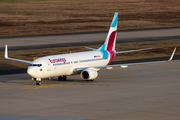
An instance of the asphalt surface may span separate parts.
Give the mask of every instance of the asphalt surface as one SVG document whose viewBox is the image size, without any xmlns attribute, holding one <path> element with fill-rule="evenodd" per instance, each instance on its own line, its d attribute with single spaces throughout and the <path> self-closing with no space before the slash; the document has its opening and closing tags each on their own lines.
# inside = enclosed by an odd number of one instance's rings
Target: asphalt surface
<svg viewBox="0 0 180 120">
<path fill-rule="evenodd" d="M 70 34 L 50 35 L 43 35 L 33 36 L 13 37 L 1 37 L 0 40 L 0 51 L 4 51 L 4 47 L 7 43 L 9 51 L 10 50 L 15 50 L 30 49 L 34 49 L 49 48 L 58 47 L 75 46 L 86 45 L 103 44 L 106 38 L 107 34 L 107 32 L 92 32 L 90 33 L 76 33 Z M 152 29 L 134 30 L 130 30 L 118 31 L 117 38 L 117 43 L 133 42 L 148 41 L 166 40 L 173 39 L 180 39 L 180 27 L 175 27 L 177 28 L 168 28 Z"/>
<path fill-rule="evenodd" d="M 46 119 L 57 120 L 89 120 L 87 119 L 96 120 L 111 120 L 109 119 L 117 120 L 121 119 L 126 120 L 141 120 L 139 119 L 148 120 L 179 120 L 180 116 L 180 85 L 179 74 L 180 70 L 179 61 L 180 63 L 179 56 L 175 56 L 175 60 L 170 62 L 154 64 L 131 66 L 125 69 L 117 67 L 111 70 L 101 69 L 98 78 L 93 82 L 88 82 L 81 80 L 79 75 L 73 76 L 68 76 L 68 81 L 58 81 L 56 77 L 51 79 L 53 80 L 43 79 L 41 86 L 36 86 L 35 83 L 27 73 L 11 74 L 5 74 L 0 76 L 0 120 L 14 120 L 35 119 L 42 120 Z M 81 45 L 103 43 L 107 33 L 105 32 L 101 32 L 99 33 L 67 34 L 58 35 L 14 37 L 0 38 L 0 51 L 4 51 L 4 45 L 8 44 L 10 50 L 41 48 L 49 47 L 66 46 Z M 180 28 L 173 28 L 167 29 L 142 30 L 122 31 L 118 32 L 117 42 L 135 42 L 148 40 L 158 40 L 179 39 Z M 137 62 L 148 61 L 163 60 L 168 58 L 160 58 L 156 59 L 135 61 L 125 61 L 128 62 Z"/>
<path fill-rule="evenodd" d="M 57 120 L 118 120 L 179 120 L 180 116 L 180 79 L 179 81 L 180 73 L 180 65 L 179 67 L 180 60 L 175 60 L 170 62 L 142 65 L 131 66 L 125 69 L 118 67 L 114 68 L 111 70 L 102 69 L 99 73 L 98 78 L 93 82 L 82 81 L 79 75 L 73 76 L 69 76 L 67 81 L 58 81 L 56 77 L 51 80 L 45 79 L 42 80 L 42 86 L 36 86 L 34 81 L 32 81 L 30 76 L 25 73 L 21 74 L 3 75 L 0 76 L 0 107 L 1 105 L 0 114 L 0 120 L 14 120 L 35 119 L 42 120 L 46 119 Z"/>
</svg>

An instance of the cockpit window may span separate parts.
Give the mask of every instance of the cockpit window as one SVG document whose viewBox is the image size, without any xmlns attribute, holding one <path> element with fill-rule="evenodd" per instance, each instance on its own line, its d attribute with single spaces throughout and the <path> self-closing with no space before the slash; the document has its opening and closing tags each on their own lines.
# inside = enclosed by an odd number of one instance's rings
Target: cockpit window
<svg viewBox="0 0 180 120">
<path fill-rule="evenodd" d="M 41 67 L 43 65 L 41 64 L 31 64 L 28 66 L 34 66 Z"/>
</svg>

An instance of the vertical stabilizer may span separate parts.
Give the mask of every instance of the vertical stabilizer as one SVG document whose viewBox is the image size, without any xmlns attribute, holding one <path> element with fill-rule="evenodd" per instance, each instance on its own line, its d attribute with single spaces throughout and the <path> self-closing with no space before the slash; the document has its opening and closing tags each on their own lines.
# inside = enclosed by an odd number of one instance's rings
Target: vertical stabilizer
<svg viewBox="0 0 180 120">
<path fill-rule="evenodd" d="M 110 51 L 115 50 L 116 39 L 117 33 L 117 29 L 118 17 L 118 13 L 117 11 L 114 15 L 114 17 L 111 24 L 108 34 L 106 38 L 105 43 L 97 50 L 105 50 Z"/>
</svg>

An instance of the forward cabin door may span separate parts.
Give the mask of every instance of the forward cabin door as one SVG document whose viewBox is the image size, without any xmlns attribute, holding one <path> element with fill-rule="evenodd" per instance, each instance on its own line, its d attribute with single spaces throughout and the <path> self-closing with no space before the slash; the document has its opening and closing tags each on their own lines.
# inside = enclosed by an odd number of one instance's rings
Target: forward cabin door
<svg viewBox="0 0 180 120">
<path fill-rule="evenodd" d="M 49 60 L 47 60 L 47 71 L 51 71 L 51 64 Z"/>
</svg>

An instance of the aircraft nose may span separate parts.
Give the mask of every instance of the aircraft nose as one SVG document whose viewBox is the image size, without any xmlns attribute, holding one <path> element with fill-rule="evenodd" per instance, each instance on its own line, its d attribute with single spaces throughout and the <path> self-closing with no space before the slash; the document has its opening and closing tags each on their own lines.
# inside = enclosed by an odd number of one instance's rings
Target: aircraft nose
<svg viewBox="0 0 180 120">
<path fill-rule="evenodd" d="M 34 76 L 35 72 L 36 71 L 32 68 L 30 66 L 27 70 L 27 72 L 32 78 Z"/>
</svg>

